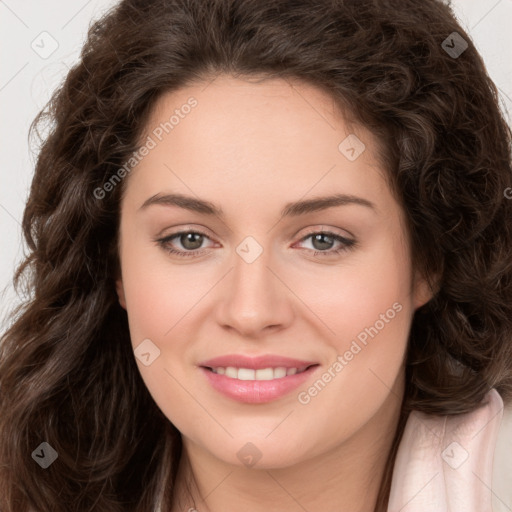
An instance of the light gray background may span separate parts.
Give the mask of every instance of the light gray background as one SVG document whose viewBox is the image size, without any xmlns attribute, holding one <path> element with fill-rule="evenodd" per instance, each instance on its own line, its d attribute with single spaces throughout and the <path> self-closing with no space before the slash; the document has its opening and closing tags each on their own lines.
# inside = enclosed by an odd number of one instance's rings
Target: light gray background
<svg viewBox="0 0 512 512">
<path fill-rule="evenodd" d="M 0 0 L 0 130 L 0 138 L 2 145 L 2 157 L 0 175 L 0 333 L 6 328 L 5 316 L 20 299 L 15 294 L 11 282 L 15 266 L 23 257 L 20 223 L 34 167 L 35 156 L 30 150 L 27 137 L 29 125 L 39 110 L 43 107 L 70 67 L 77 59 L 90 22 L 115 4 L 118 0 Z M 499 88 L 504 112 L 508 109 L 507 120 L 512 121 L 512 0 L 454 0 L 452 4 L 462 25 L 471 36 L 477 48 L 483 57 L 490 75 Z"/>
</svg>

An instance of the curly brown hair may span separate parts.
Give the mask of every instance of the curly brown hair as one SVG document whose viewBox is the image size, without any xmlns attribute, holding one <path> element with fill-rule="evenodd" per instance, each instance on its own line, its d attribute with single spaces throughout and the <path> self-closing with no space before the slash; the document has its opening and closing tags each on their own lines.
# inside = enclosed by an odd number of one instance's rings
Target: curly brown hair
<svg viewBox="0 0 512 512">
<path fill-rule="evenodd" d="M 459 26 L 450 7 L 437 0 L 274 0 L 124 0 L 91 26 L 80 58 L 31 127 L 33 135 L 46 123 L 51 130 L 42 140 L 22 225 L 29 252 L 14 274 L 15 287 L 25 284 L 31 298 L 12 312 L 12 321 L 0 343 L 0 508 L 2 512 L 49 511 L 153 511 L 158 504 L 168 511 L 182 446 L 179 433 L 153 401 L 134 361 L 126 313 L 117 298 L 119 208 L 124 182 L 100 199 L 96 194 L 135 151 L 152 106 L 162 94 L 225 72 L 235 76 L 298 78 L 328 92 L 350 119 L 370 129 L 380 143 L 382 162 L 397 200 L 406 213 L 414 263 L 430 280 L 435 297 L 415 312 L 409 337 L 406 364 L 406 387 L 399 426 L 390 452 L 376 510 L 386 510 L 394 458 L 407 415 L 412 409 L 432 414 L 461 414 L 477 408 L 487 391 L 494 387 L 508 403 L 512 398 L 512 202 L 503 191 L 512 187 L 511 132 L 500 110 L 498 92 L 468 34 Z M 42 472 L 30 455 L 45 440 L 58 452 L 58 462 Z M 469 46 L 459 55 L 450 54 L 443 42 L 457 32 Z"/>
</svg>

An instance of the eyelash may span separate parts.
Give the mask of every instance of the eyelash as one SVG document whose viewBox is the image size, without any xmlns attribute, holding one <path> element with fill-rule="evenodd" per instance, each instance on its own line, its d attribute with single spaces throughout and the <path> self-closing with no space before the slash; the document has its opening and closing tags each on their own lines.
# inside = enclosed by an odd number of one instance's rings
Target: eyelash
<svg viewBox="0 0 512 512">
<path fill-rule="evenodd" d="M 314 256 L 320 256 L 322 257 L 335 255 L 354 248 L 358 243 L 354 240 L 349 239 L 328 231 L 313 231 L 299 240 L 302 242 L 315 235 L 319 234 L 326 235 L 343 244 L 337 249 L 333 250 L 333 249 L 322 251 L 314 251 Z M 206 238 L 210 238 L 206 234 L 199 231 L 191 230 L 184 231 L 181 231 L 165 237 L 154 240 L 167 252 L 176 255 L 179 257 L 191 257 L 196 256 L 204 252 L 204 249 L 198 249 L 190 251 L 179 251 L 174 249 L 169 246 L 169 242 L 173 239 L 185 234 L 195 234 L 200 235 Z"/>
</svg>

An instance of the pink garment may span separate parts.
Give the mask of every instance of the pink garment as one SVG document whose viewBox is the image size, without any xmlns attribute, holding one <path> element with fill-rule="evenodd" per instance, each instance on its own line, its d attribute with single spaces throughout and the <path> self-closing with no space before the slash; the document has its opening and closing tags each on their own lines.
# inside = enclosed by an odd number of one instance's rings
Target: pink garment
<svg viewBox="0 0 512 512">
<path fill-rule="evenodd" d="M 500 451 L 506 445 L 508 457 L 512 458 L 509 430 L 504 434 L 502 422 L 504 409 L 502 399 L 496 390 L 492 389 L 487 394 L 480 408 L 467 414 L 456 416 L 433 416 L 414 411 L 409 416 L 398 451 L 393 474 L 388 512 L 488 512 L 500 510 L 512 510 L 512 503 L 508 502 L 512 485 L 512 475 L 497 475 L 496 473 L 510 470 L 506 463 L 498 467 L 494 459 L 500 429 Z M 507 483 L 498 488 L 498 476 Z"/>
</svg>

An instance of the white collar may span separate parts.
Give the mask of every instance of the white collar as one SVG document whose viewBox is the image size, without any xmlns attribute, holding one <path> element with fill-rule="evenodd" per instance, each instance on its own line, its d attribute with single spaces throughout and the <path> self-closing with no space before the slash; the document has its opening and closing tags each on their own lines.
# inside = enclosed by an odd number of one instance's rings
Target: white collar
<svg viewBox="0 0 512 512">
<path fill-rule="evenodd" d="M 507 428 L 501 428 L 504 411 L 503 400 L 495 389 L 491 389 L 485 397 L 480 408 L 469 413 L 453 416 L 434 416 L 414 411 L 409 415 L 396 457 L 387 512 L 499 512 L 512 510 L 512 473 L 503 474 L 503 462 L 512 456 L 511 435 L 512 430 L 511 411 L 507 412 Z M 504 458 L 494 460 L 495 448 L 499 455 L 506 451 Z"/>
</svg>

